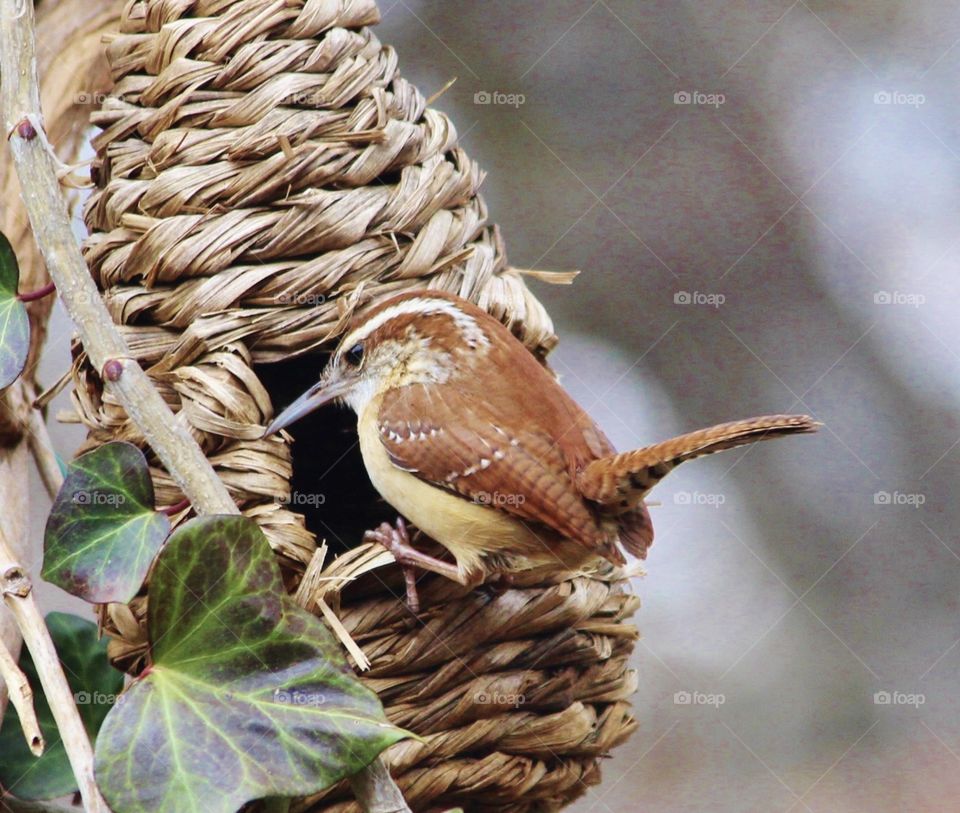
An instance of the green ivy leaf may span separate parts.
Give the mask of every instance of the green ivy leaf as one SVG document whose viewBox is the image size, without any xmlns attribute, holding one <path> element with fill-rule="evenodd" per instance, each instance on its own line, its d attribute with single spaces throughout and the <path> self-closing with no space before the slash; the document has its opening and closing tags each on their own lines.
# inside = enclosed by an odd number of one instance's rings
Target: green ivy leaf
<svg viewBox="0 0 960 813">
<path fill-rule="evenodd" d="M 81 456 L 69 464 L 65 481 L 55 501 L 45 529 L 43 578 L 76 596 L 94 603 L 127 602 L 138 592 L 154 559 L 170 529 L 168 516 L 154 510 L 154 494 L 146 460 L 138 448 L 126 442 L 111 442 Z"/>
<path fill-rule="evenodd" d="M 0 731 L 0 785 L 15 796 L 24 800 L 50 799 L 75 792 L 77 786 L 47 700 L 43 694 L 33 661 L 24 647 L 20 659 L 20 666 L 33 688 L 35 708 L 46 745 L 43 755 L 37 759 L 29 750 L 23 736 L 16 710 L 9 703 Z M 112 704 L 122 690 L 123 675 L 111 667 L 108 661 L 106 640 L 98 640 L 97 628 L 94 623 L 70 614 L 53 612 L 46 616 L 46 622 L 88 734 L 94 739 Z"/>
<path fill-rule="evenodd" d="M 0 232 L 0 389 L 7 387 L 17 379 L 23 370 L 28 355 L 30 331 L 28 315 L 24 304 L 17 298 L 19 282 L 19 267 L 12 247 L 5 235 Z"/>
<path fill-rule="evenodd" d="M 359 683 L 343 658 L 340 647 L 322 622 L 293 603 L 284 591 L 278 565 L 262 532 L 251 520 L 237 516 L 198 517 L 175 531 L 158 557 L 151 579 L 148 627 L 152 665 L 128 689 L 105 721 L 96 749 L 96 776 L 114 813 L 232 813 L 248 801 L 270 796 L 296 796 L 314 793 L 365 767 L 385 748 L 408 734 L 388 723 L 377 696 Z"/>
</svg>

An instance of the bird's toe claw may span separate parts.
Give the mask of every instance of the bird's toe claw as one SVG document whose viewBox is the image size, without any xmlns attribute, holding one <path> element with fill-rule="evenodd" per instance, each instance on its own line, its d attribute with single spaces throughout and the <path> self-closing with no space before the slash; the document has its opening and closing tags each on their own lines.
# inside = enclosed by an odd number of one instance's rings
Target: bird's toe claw
<svg viewBox="0 0 960 813">
<path fill-rule="evenodd" d="M 417 553 L 410 545 L 409 537 L 403 518 L 398 518 L 396 526 L 385 522 L 373 530 L 367 531 L 364 535 L 364 540 L 376 542 L 392 554 L 395 560 L 401 567 L 404 573 L 407 605 L 414 615 L 418 614 L 420 607 L 419 598 L 416 587 L 416 565 L 418 560 Z"/>
</svg>

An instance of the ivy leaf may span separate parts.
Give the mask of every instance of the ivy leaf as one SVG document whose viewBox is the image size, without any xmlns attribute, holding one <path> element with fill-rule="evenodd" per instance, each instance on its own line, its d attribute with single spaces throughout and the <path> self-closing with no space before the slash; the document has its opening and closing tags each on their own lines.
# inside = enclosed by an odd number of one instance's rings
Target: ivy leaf
<svg viewBox="0 0 960 813">
<path fill-rule="evenodd" d="M 318 791 L 367 766 L 383 749 L 409 734 L 389 724 L 377 696 L 359 683 L 344 660 L 338 643 L 321 621 L 294 604 L 285 593 L 278 565 L 264 536 L 254 522 L 241 516 L 211 516 L 194 519 L 173 533 L 157 560 L 151 579 L 148 627 L 152 664 L 130 687 L 105 721 L 96 749 L 96 776 L 103 793 L 115 813 L 172 813 L 183 811 L 232 813 L 248 801 L 271 796 L 300 796 Z"/>
<path fill-rule="evenodd" d="M 23 370 L 28 355 L 30 331 L 26 308 L 18 298 L 19 268 L 14 251 L 6 236 L 0 233 L 0 389 L 7 387 L 17 379 Z"/>
<path fill-rule="evenodd" d="M 93 603 L 128 602 L 138 591 L 170 528 L 168 516 L 154 510 L 154 494 L 146 460 L 138 448 L 126 442 L 111 442 L 81 456 L 69 464 L 64 483 L 55 501 L 45 529 L 43 578 L 71 593 Z"/>
<path fill-rule="evenodd" d="M 51 711 L 42 690 L 32 659 L 24 646 L 19 664 L 34 691 L 34 705 L 46 744 L 45 752 L 39 758 L 30 753 L 23 736 L 16 710 L 9 704 L 0 729 L 0 783 L 6 790 L 22 800 L 42 800 L 67 795 L 78 789 Z M 106 640 L 98 640 L 96 624 L 73 615 L 53 612 L 46 616 L 46 622 L 87 732 L 93 740 L 110 707 L 123 688 L 123 675 L 111 667 L 108 661 Z"/>
</svg>

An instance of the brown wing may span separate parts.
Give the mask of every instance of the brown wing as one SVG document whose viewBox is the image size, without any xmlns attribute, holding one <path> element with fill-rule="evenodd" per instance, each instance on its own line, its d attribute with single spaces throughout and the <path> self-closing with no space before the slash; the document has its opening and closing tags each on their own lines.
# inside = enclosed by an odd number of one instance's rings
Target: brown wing
<svg viewBox="0 0 960 813">
<path fill-rule="evenodd" d="M 467 388 L 445 385 L 422 386 L 416 384 L 392 390 L 384 397 L 378 418 L 379 435 L 393 463 L 432 484 L 453 491 L 470 500 L 486 503 L 523 519 L 545 525 L 565 536 L 592 548 L 608 546 L 609 533 L 575 488 L 564 452 L 546 428 L 538 424 L 535 415 L 525 415 L 522 428 L 517 426 L 515 409 L 509 421 L 497 414 L 495 398 L 483 397 Z"/>
</svg>

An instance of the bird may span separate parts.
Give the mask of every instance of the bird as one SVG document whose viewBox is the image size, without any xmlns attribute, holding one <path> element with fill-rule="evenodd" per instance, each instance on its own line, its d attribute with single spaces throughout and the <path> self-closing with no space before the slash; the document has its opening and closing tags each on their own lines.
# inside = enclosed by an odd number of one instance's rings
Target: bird
<svg viewBox="0 0 960 813">
<path fill-rule="evenodd" d="M 408 605 L 417 612 L 416 570 L 429 570 L 472 588 L 495 576 L 547 565 L 566 570 L 583 569 L 604 559 L 615 565 L 626 565 L 624 551 L 642 560 L 653 541 L 653 528 L 644 497 L 669 472 L 684 461 L 759 441 L 814 431 L 820 424 L 808 415 L 769 415 L 720 424 L 619 454 L 595 422 L 562 387 L 554 373 L 500 321 L 466 299 L 440 290 L 419 290 L 393 296 L 363 312 L 348 327 L 316 383 L 279 414 L 264 430 L 267 438 L 325 404 L 338 401 L 356 412 L 360 452 L 373 487 L 400 514 L 396 526 L 385 523 L 365 535 L 389 550 L 405 573 Z M 453 562 L 423 552 L 411 544 L 404 518 L 452 554 Z"/>
</svg>

